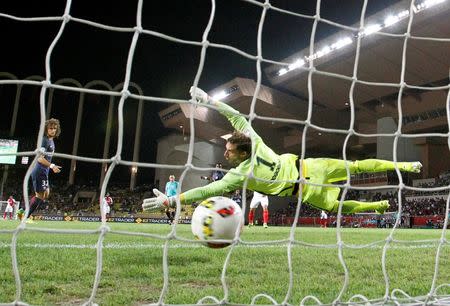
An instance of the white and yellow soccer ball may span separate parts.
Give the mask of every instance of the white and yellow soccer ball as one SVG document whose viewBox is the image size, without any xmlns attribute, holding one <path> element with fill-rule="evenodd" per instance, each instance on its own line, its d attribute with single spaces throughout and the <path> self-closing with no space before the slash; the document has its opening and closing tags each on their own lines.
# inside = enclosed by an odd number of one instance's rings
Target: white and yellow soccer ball
<svg viewBox="0 0 450 306">
<path fill-rule="evenodd" d="M 237 229 L 241 230 L 242 210 L 236 202 L 229 198 L 220 196 L 216 196 L 207 199 L 203 201 L 198 205 L 193 214 L 191 224 L 191 230 L 196 239 L 203 241 L 208 247 L 215 248 L 222 248 L 231 244 L 229 243 L 215 242 L 211 242 L 211 240 L 233 240 Z"/>
</svg>

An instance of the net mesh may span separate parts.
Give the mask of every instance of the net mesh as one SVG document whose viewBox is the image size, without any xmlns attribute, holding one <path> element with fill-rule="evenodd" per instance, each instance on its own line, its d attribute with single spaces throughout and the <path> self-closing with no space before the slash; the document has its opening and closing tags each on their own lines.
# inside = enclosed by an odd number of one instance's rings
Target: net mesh
<svg viewBox="0 0 450 306">
<path fill-rule="evenodd" d="M 422 90 L 449 90 L 449 85 L 430 87 L 415 86 L 405 83 L 406 54 L 410 40 L 431 41 L 449 43 L 450 38 L 419 37 L 411 35 L 411 27 L 415 15 L 428 7 L 444 1 L 426 1 L 419 3 L 410 2 L 409 9 L 401 16 L 408 19 L 407 31 L 401 34 L 378 32 L 379 37 L 395 37 L 403 39 L 401 76 L 399 83 L 379 83 L 366 81 L 360 78 L 358 73 L 361 42 L 370 29 L 365 25 L 367 0 L 363 2 L 358 28 L 349 27 L 320 17 L 323 1 L 317 0 L 315 15 L 305 15 L 279 8 L 267 0 L 263 2 L 248 0 L 243 2 L 260 7 L 261 11 L 257 35 L 257 54 L 251 54 L 229 45 L 215 43 L 208 40 L 216 12 L 216 2 L 212 0 L 209 20 L 202 37 L 201 41 L 186 40 L 143 28 L 141 21 L 142 17 L 143 0 L 139 0 L 136 12 L 136 23 L 134 27 L 117 27 L 76 17 L 71 14 L 72 1 L 68 0 L 62 16 L 23 17 L 0 13 L 0 17 L 22 22 L 60 22 L 60 27 L 47 50 L 45 62 L 45 77 L 41 80 L 31 79 L 18 79 L 8 74 L 5 79 L 0 81 L 0 85 L 28 85 L 40 88 L 40 125 L 36 150 L 32 152 L 18 152 L 18 156 L 36 155 L 24 178 L 23 191 L 27 212 L 29 208 L 29 192 L 27 186 L 33 168 L 36 164 L 40 146 L 44 133 L 44 124 L 47 117 L 46 110 L 46 98 L 49 90 L 60 90 L 118 98 L 118 139 L 116 153 L 112 158 L 91 158 L 67 154 L 55 153 L 54 157 L 109 165 L 100 191 L 103 199 L 111 175 L 118 165 L 153 168 L 177 167 L 177 165 L 164 165 L 123 159 L 124 104 L 133 99 L 148 103 L 157 102 L 188 104 L 192 113 L 197 110 L 195 101 L 183 100 L 135 94 L 129 90 L 132 85 L 130 81 L 133 59 L 138 41 L 144 36 L 153 36 L 179 44 L 190 45 L 201 47 L 200 60 L 193 86 L 198 86 L 204 68 L 206 55 L 211 48 L 225 49 L 255 62 L 257 75 L 256 86 L 248 116 L 251 124 L 257 118 L 275 121 L 287 121 L 304 126 L 302 144 L 301 159 L 305 159 L 306 135 L 309 129 L 346 135 L 342 153 L 345 160 L 348 141 L 352 136 L 365 137 L 394 137 L 393 156 L 396 163 L 397 145 L 400 137 L 441 137 L 448 140 L 450 148 L 450 133 L 402 134 L 402 117 L 401 96 L 406 88 Z M 51 60 L 54 49 L 64 34 L 68 23 L 78 23 L 112 32 L 124 32 L 133 34 L 129 49 L 123 85 L 118 88 L 103 90 L 60 84 L 52 80 Z M 400 289 L 391 288 L 386 261 L 387 253 L 393 243 L 406 243 L 393 237 L 399 225 L 398 218 L 385 240 L 381 260 L 386 291 L 382 298 L 371 300 L 360 294 L 354 295 L 347 301 L 342 301 L 342 297 L 349 286 L 350 274 L 343 253 L 345 249 L 370 247 L 372 245 L 348 245 L 342 240 L 340 219 L 342 202 L 346 193 L 352 187 L 349 180 L 340 186 L 344 190 L 339 208 L 337 222 L 337 240 L 338 258 L 344 270 L 344 282 L 333 303 L 384 304 L 390 302 L 397 304 L 443 304 L 450 305 L 450 297 L 437 294 L 441 287 L 449 287 L 450 283 L 437 284 L 440 265 L 441 252 L 448 243 L 445 237 L 448 223 L 449 198 L 446 202 L 446 215 L 441 236 L 436 242 L 434 273 L 428 295 L 413 297 Z M 308 112 L 306 120 L 288 120 L 281 118 L 264 118 L 256 114 L 255 108 L 261 87 L 263 63 L 277 65 L 284 68 L 279 74 L 284 74 L 296 68 L 308 72 Z M 94 230 L 77 230 L 30 228 L 23 221 L 13 230 L 0 230 L 0 233 L 13 234 L 10 248 L 16 288 L 15 300 L 11 305 L 27 304 L 22 301 L 22 284 L 17 253 L 18 239 L 25 230 L 44 233 L 83 234 L 91 234 L 98 235 L 96 247 L 97 253 L 96 273 L 90 297 L 84 305 L 93 305 L 98 291 L 102 273 L 103 253 L 103 242 L 108 233 L 123 235 L 134 235 L 158 239 L 164 241 L 163 254 L 163 285 L 159 300 L 153 303 L 160 305 L 164 304 L 169 288 L 169 273 L 168 262 L 170 241 L 174 239 L 196 243 L 177 236 L 175 224 L 168 236 L 144 233 L 135 233 L 111 230 L 106 222 L 105 212 L 101 209 L 101 226 Z M 313 20 L 309 51 L 309 56 L 302 62 L 293 63 L 276 61 L 263 57 L 262 37 L 266 15 L 271 10 L 286 15 Z M 363 134 L 355 131 L 355 112 L 354 89 L 357 84 L 394 87 L 398 89 L 397 109 L 399 116 L 397 132 L 385 134 Z M 351 121 L 348 129 L 332 129 L 312 124 L 313 95 L 313 75 L 323 75 L 351 82 L 349 97 Z M 355 58 L 352 75 L 348 76 L 322 71 L 316 68 L 314 60 L 324 55 L 315 51 L 316 32 L 319 22 L 357 33 Z M 283 301 L 277 301 L 272 296 L 262 293 L 254 296 L 250 304 L 265 300 L 275 305 L 287 305 L 292 295 L 294 279 L 292 256 L 293 247 L 297 245 L 311 246 L 317 248 L 328 248 L 328 245 L 312 244 L 296 240 L 294 235 L 300 213 L 301 205 L 297 205 L 294 221 L 287 243 L 287 261 L 289 273 L 289 286 Z M 197 303 L 227 304 L 229 297 L 229 287 L 226 277 L 233 251 L 239 244 L 246 243 L 237 237 L 229 249 L 222 269 L 221 278 L 223 289 L 223 297 L 206 296 Z M 189 153 L 180 178 L 181 183 L 189 171 L 198 170 L 206 170 L 193 165 L 193 157 L 195 132 L 194 116 L 190 115 L 190 128 Z M 404 184 L 400 171 L 396 169 L 399 180 L 398 189 L 399 212 L 402 212 L 402 192 L 406 190 L 420 191 L 425 189 L 411 187 Z M 308 295 L 301 300 L 299 304 L 322 304 L 318 297 Z M 450 91 L 446 103 L 447 120 L 450 127 Z M 426 189 L 432 191 L 448 190 L 448 187 Z M 180 204 L 177 203 L 176 216 L 180 215 Z M 347 42 L 342 42 L 332 47 L 336 49 Z M 309 184 L 302 178 L 300 183 Z M 365 189 L 384 188 L 379 186 Z M 247 204 L 244 199 L 244 213 Z M 254 244 L 267 245 L 263 242 Z"/>
</svg>

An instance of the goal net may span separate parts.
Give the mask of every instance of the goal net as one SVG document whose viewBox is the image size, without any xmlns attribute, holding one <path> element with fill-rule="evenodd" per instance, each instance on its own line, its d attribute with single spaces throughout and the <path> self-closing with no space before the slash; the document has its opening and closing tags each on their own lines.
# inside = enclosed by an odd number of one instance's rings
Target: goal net
<svg viewBox="0 0 450 306">
<path fill-rule="evenodd" d="M 184 89 L 187 98 L 190 85 L 202 88 L 217 98 L 233 104 L 255 129 L 271 127 L 263 137 L 267 145 L 293 148 L 302 160 L 314 155 L 326 156 L 337 142 L 340 147 L 338 158 L 346 160 L 365 154 L 357 149 L 381 147 L 390 151 L 386 158 L 399 163 L 412 142 L 446 144 L 446 155 L 450 150 L 450 99 L 449 70 L 450 30 L 448 26 L 449 0 L 400 1 L 387 8 L 374 8 L 376 0 L 365 0 L 352 7 L 356 23 L 337 22 L 332 13 L 325 13 L 328 4 L 339 10 L 339 5 L 319 0 L 305 12 L 282 1 L 185 1 L 164 9 L 164 17 L 147 18 L 149 10 L 159 10 L 159 3 L 139 1 L 116 14 L 117 22 L 105 18 L 112 3 L 80 13 L 80 1 L 68 0 L 62 11 L 23 16 L 19 10 L 0 9 L 0 20 L 18 29 L 17 36 L 24 35 L 24 25 L 58 24 L 57 29 L 38 28 L 52 36 L 38 41 L 46 43 L 44 76 L 24 76 L 19 72 L 1 72 L 2 105 L 11 105 L 6 121 L 12 124 L 5 129 L 11 138 L 18 132 L 17 122 L 39 121 L 39 130 L 27 132 L 37 136 L 32 146 L 12 155 L 30 157 L 30 163 L 21 180 L 19 193 L 28 213 L 32 194 L 30 177 L 40 155 L 45 121 L 58 112 L 76 114 L 61 123 L 75 139 L 72 147 L 59 150 L 57 140 L 54 159 L 68 161 L 67 171 L 74 175 L 78 166 L 102 171 L 99 198 L 105 198 L 114 174 L 130 170 L 133 183 L 138 171 L 149 170 L 164 173 L 177 172 L 182 191 L 194 184 L 206 184 L 199 178 L 215 169 L 208 158 L 210 134 L 224 131 L 217 108 L 200 106 L 191 99 L 173 97 L 170 93 L 180 77 L 190 79 Z M 244 230 L 226 249 L 216 250 L 207 248 L 194 238 L 183 222 L 166 225 L 145 224 L 146 215 L 139 212 L 132 220 L 137 227 L 127 227 L 107 222 L 108 215 L 98 201 L 101 223 L 77 222 L 0 223 L 1 282 L 0 305 L 57 304 L 251 305 L 258 304 L 286 305 L 361 304 L 450 305 L 449 196 L 439 208 L 444 223 L 441 229 L 425 232 L 406 232 L 399 227 L 404 211 L 404 195 L 416 192 L 449 194 L 450 186 L 413 187 L 397 167 L 393 185 L 385 174 L 364 187 L 352 185 L 350 180 L 338 185 L 343 191 L 334 229 L 316 229 L 297 227 L 305 205 L 300 197 L 292 211 L 292 227 Z M 121 67 L 95 66 L 115 76 L 111 82 L 100 80 L 78 81 L 76 77 L 59 69 L 58 63 L 76 47 L 78 53 L 99 54 L 84 41 L 73 45 L 67 39 L 78 26 L 82 37 L 90 30 L 107 37 L 105 46 L 116 49 L 115 42 L 122 42 Z M 385 229 L 342 228 L 342 203 L 352 190 L 387 190 L 394 192 L 395 210 L 381 217 L 391 221 Z M 162 163 L 140 156 L 140 139 L 154 131 L 141 131 L 143 122 L 157 119 L 162 104 L 166 105 L 162 118 L 174 121 L 181 140 L 167 145 L 178 149 L 168 157 L 184 162 Z M 224 7 L 232 17 L 236 12 L 242 19 L 249 10 L 256 11 L 257 19 L 252 21 L 254 45 L 251 52 L 222 41 L 215 23 L 220 21 Z M 235 77 L 255 75 L 255 80 L 239 80 L 223 84 L 210 93 L 203 83 L 228 64 L 217 59 L 216 72 L 207 71 L 209 57 L 218 54 L 243 59 L 253 71 Z M 183 57 L 178 47 L 195 48 L 195 74 L 167 69 L 153 57 L 153 50 L 167 44 L 164 53 L 171 54 L 177 66 L 193 59 Z M 202 27 L 200 36 L 179 37 L 172 24 L 164 32 L 152 22 L 172 23 L 173 19 L 190 17 L 189 22 Z M 117 136 L 113 151 L 94 145 L 84 152 L 76 150 L 78 145 L 99 131 Z M 37 96 L 34 117 L 18 118 L 20 102 Z M 81 136 L 83 107 L 98 109 L 97 115 L 85 120 L 96 123 Z M 278 33 L 286 31 L 295 51 L 286 52 L 277 47 Z M 413 113 L 407 106 L 410 97 L 434 102 L 432 111 L 419 104 Z M 383 117 L 394 112 L 396 118 L 387 122 L 389 129 L 374 126 L 373 116 Z M 142 89 L 154 84 L 166 88 L 157 96 Z M 388 47 L 399 55 L 397 61 L 379 52 Z M 448 165 L 430 150 L 428 159 L 442 166 Z M 176 5 L 184 6 L 184 17 L 170 15 Z M 296 21 L 308 22 L 309 26 L 296 33 Z M 175 219 L 180 219 L 183 208 L 178 198 Z M 248 211 L 245 184 L 242 205 L 244 214 Z M 446 76 L 434 80 L 432 64 L 440 68 L 435 71 Z M 437 133 L 429 123 L 440 121 L 441 128 Z M 141 66 L 149 70 L 139 76 L 133 73 Z M 174 119 L 181 114 L 187 119 L 181 125 Z M 64 109 L 70 100 L 78 101 L 75 107 Z M 238 37 L 243 30 L 226 28 Z M 361 220 L 380 216 L 360 214 Z M 132 18 L 120 19 L 126 12 L 132 12 Z M 143 118 L 144 107 L 153 114 Z M 310 184 L 303 176 L 297 183 Z M 97 108 L 102 101 L 109 107 Z M 61 221 L 71 217 L 62 213 Z M 94 76 L 102 74 L 86 69 Z M 91 96 L 91 104 L 82 104 Z M 138 115 L 131 116 L 130 106 Z M 15 88 L 11 95 L 5 88 Z M 115 117 L 115 127 L 108 126 Z M 233 19 L 225 22 L 232 27 Z M 413 30 L 423 26 L 423 32 Z M 50 196 L 50 207 L 55 204 Z"/>
</svg>

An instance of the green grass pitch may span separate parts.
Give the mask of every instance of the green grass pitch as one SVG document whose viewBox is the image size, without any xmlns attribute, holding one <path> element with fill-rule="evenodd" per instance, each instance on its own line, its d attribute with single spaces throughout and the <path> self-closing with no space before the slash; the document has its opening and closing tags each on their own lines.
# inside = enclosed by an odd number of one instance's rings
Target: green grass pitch
<svg viewBox="0 0 450 306">
<path fill-rule="evenodd" d="M 185 240 L 193 239 L 189 225 L 177 225 L 175 229 L 168 225 L 107 223 L 111 230 L 121 233 L 107 232 L 103 242 L 103 262 L 101 280 L 94 301 L 100 305 L 138 305 L 158 302 L 163 288 L 163 256 L 165 240 L 156 237 L 125 235 L 120 231 L 151 234 L 172 237 L 168 244 L 168 266 L 169 270 L 168 289 L 163 298 L 165 304 L 194 304 L 207 295 L 221 300 L 225 293 L 221 280 L 222 270 L 230 248 L 213 249 Z M 65 234 L 32 231 L 39 228 L 98 230 L 101 223 L 61 222 L 40 222 L 27 226 L 19 235 L 17 252 L 22 288 L 22 301 L 34 305 L 72 305 L 85 303 L 91 294 L 96 272 L 97 258 L 96 244 L 100 234 Z M 228 297 L 227 302 L 231 304 L 251 304 L 253 298 L 259 294 L 268 294 L 279 304 L 284 301 L 289 290 L 288 248 L 286 242 L 290 236 L 291 227 L 244 228 L 241 238 L 245 243 L 237 245 L 232 251 L 225 275 Z M 290 251 L 292 258 L 292 288 L 286 302 L 298 306 L 304 297 L 310 295 L 317 297 L 323 303 L 332 303 L 343 289 L 345 271 L 339 260 L 336 229 L 297 227 L 294 234 L 296 243 Z M 434 275 L 437 247 L 443 230 L 409 229 L 399 229 L 394 232 L 394 239 L 386 253 L 386 269 L 389 280 L 389 294 L 395 288 L 401 289 L 411 296 L 422 296 L 429 293 Z M 390 229 L 345 229 L 340 232 L 344 245 L 358 246 L 366 245 L 365 249 L 344 247 L 342 255 L 349 273 L 348 287 L 344 290 L 341 301 L 347 301 L 358 293 L 370 299 L 381 299 L 385 293 L 386 286 L 382 268 L 382 256 L 385 239 L 392 233 Z M 0 238 L 0 304 L 14 302 L 16 289 L 12 265 L 10 244 L 13 234 L 2 232 Z M 450 245 L 446 242 L 439 255 L 439 267 L 436 286 L 450 283 Z M 17 221 L 1 221 L 0 230 L 13 230 L 19 225 Z M 271 300 L 262 296 L 255 299 L 255 304 L 272 304 Z M 450 295 L 450 284 L 439 289 L 439 295 Z M 258 244 L 265 241 L 274 242 L 267 244 Z M 327 246 L 318 248 L 319 243 Z M 450 235 L 446 232 L 448 242 Z"/>
</svg>

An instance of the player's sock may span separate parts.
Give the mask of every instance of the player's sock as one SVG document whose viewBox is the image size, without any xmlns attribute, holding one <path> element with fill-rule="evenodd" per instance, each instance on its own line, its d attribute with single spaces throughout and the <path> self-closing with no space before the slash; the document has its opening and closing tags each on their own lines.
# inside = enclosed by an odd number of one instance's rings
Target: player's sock
<svg viewBox="0 0 450 306">
<path fill-rule="evenodd" d="M 31 199 L 30 204 L 30 209 L 28 213 L 27 218 L 29 218 L 34 212 L 43 202 L 43 200 L 35 196 Z"/>
<path fill-rule="evenodd" d="M 356 161 L 351 164 L 350 171 L 353 173 L 364 173 L 377 172 L 391 170 L 395 170 L 395 163 L 390 161 L 375 159 L 368 159 L 364 160 Z M 397 162 L 398 169 L 402 171 L 419 173 L 423 165 L 419 162 Z"/>
<path fill-rule="evenodd" d="M 249 225 L 253 225 L 254 219 L 254 211 L 252 210 L 250 210 L 248 215 L 248 219 Z"/>
<path fill-rule="evenodd" d="M 13 215 L 11 211 L 10 213 L 10 220 L 14 219 L 13 218 Z"/>
<path fill-rule="evenodd" d="M 168 217 L 169 221 L 169 223 L 172 223 L 173 220 L 172 215 L 170 211 L 166 211 L 166 216 Z"/>
<path fill-rule="evenodd" d="M 362 160 L 356 161 L 352 164 L 356 166 L 356 173 L 364 173 L 377 172 L 391 170 L 395 170 L 394 162 L 376 159 L 365 159 L 367 160 Z"/>
<path fill-rule="evenodd" d="M 177 223 L 176 219 L 175 218 L 176 212 L 174 211 L 171 212 L 172 219 L 172 223 Z"/>
<path fill-rule="evenodd" d="M 3 219 L 6 219 L 6 212 L 4 212 L 3 217 Z"/>
<path fill-rule="evenodd" d="M 269 220 L 269 211 L 267 210 L 263 210 L 263 223 L 267 225 Z"/>
<path fill-rule="evenodd" d="M 31 216 L 33 206 L 35 205 L 36 197 L 34 196 L 30 199 L 29 203 L 30 207 L 28 214 L 27 213 L 26 218 L 29 218 L 30 214 Z"/>
<path fill-rule="evenodd" d="M 384 212 L 389 206 L 388 201 L 384 200 L 385 201 L 369 202 L 364 202 L 352 200 L 345 200 L 347 201 L 343 201 L 342 212 L 344 214 L 349 214 L 363 212 L 371 211 L 375 211 L 379 213 L 384 213 Z M 336 212 L 338 211 L 339 201 L 335 199 L 335 204 L 332 211 Z"/>
</svg>

